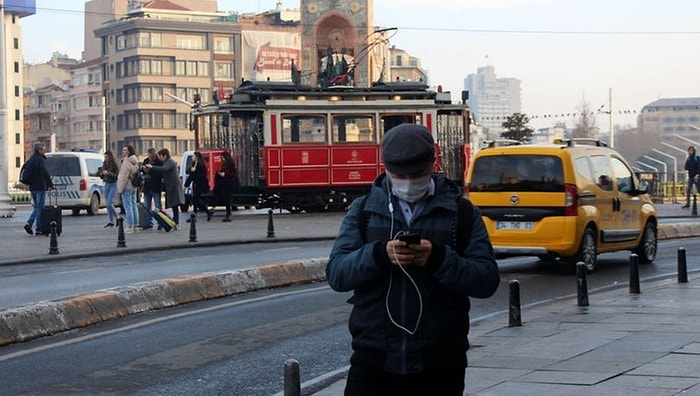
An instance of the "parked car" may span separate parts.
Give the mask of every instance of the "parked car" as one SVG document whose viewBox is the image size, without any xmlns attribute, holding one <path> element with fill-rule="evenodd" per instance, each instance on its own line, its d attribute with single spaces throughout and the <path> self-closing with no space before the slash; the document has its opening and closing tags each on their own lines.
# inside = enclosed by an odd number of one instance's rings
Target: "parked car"
<svg viewBox="0 0 700 396">
<path fill-rule="evenodd" d="M 58 206 L 63 209 L 71 209 L 74 215 L 78 215 L 82 209 L 90 215 L 98 213 L 99 209 L 105 207 L 103 190 L 104 182 L 97 174 L 103 162 L 103 154 L 88 152 L 53 152 L 46 154 L 46 165 L 53 182 L 58 200 Z M 54 201 L 52 196 L 47 198 L 47 204 Z"/>
<path fill-rule="evenodd" d="M 593 271 L 599 253 L 628 250 L 638 254 L 640 263 L 650 263 L 655 259 L 657 246 L 657 214 L 651 199 L 647 192 L 648 185 L 638 180 L 627 161 L 617 152 L 598 140 L 586 139 L 568 139 L 549 145 L 516 145 L 502 146 L 491 144 L 477 153 L 467 175 L 466 190 L 471 201 L 480 208 L 497 257 L 522 256 L 536 256 L 544 260 L 560 258 L 570 262 L 585 262 L 588 271 Z"/>
</svg>

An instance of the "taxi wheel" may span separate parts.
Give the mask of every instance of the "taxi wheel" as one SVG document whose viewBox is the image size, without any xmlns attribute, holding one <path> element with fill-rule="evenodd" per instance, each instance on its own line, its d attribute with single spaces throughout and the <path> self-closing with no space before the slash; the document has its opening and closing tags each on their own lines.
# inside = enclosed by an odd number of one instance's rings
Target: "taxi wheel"
<svg viewBox="0 0 700 396">
<path fill-rule="evenodd" d="M 100 205 L 100 199 L 98 195 L 99 194 L 94 193 L 91 197 L 89 207 L 88 205 L 87 211 L 88 215 L 94 215 L 98 213 Z"/>
<path fill-rule="evenodd" d="M 657 230 L 655 224 L 651 222 L 647 222 L 639 245 L 633 252 L 633 253 L 637 254 L 638 258 L 640 264 L 648 264 L 653 262 L 655 258 L 657 249 Z"/>
<path fill-rule="evenodd" d="M 587 227 L 583 235 L 580 245 L 579 252 L 576 257 L 576 262 L 582 262 L 585 264 L 587 272 L 591 273 L 595 268 L 597 257 L 596 235 L 593 229 Z"/>
</svg>

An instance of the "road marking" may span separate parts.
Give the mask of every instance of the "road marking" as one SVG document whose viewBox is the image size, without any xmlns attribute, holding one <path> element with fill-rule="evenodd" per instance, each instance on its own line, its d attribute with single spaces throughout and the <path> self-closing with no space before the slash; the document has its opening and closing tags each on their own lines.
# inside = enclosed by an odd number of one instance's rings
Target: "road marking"
<svg viewBox="0 0 700 396">
<path fill-rule="evenodd" d="M 67 274 L 83 272 L 88 272 L 92 271 L 101 270 L 105 268 L 106 267 L 95 267 L 91 268 L 81 269 L 76 270 L 66 271 L 55 272 L 54 274 L 56 275 Z"/>
<path fill-rule="evenodd" d="M 264 301 L 282 297 L 319 291 L 331 288 L 326 285 L 308 289 L 294 291 L 284 292 L 237 301 L 200 309 L 193 311 L 184 312 L 163 317 L 149 320 L 111 330 L 104 331 L 67 340 L 53 343 L 16 352 L 0 356 L 0 361 L 5 361 L 48 350 L 79 343 L 101 337 L 152 325 L 158 323 L 222 309 L 250 303 Z"/>
<path fill-rule="evenodd" d="M 265 249 L 262 251 L 267 252 L 278 252 L 283 251 L 296 250 L 300 249 L 300 247 L 296 247 L 292 246 L 294 247 L 290 247 L 271 249 Z"/>
</svg>

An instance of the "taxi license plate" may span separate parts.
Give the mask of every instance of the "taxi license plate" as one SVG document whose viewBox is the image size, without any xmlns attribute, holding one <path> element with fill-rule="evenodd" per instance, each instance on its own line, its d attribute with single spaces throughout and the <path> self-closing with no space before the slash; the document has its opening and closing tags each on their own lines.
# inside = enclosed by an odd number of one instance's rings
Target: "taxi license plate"
<svg viewBox="0 0 700 396">
<path fill-rule="evenodd" d="M 532 222 L 528 222 L 506 221 L 498 221 L 496 224 L 496 230 L 526 230 L 528 231 L 533 229 L 534 223 Z"/>
</svg>

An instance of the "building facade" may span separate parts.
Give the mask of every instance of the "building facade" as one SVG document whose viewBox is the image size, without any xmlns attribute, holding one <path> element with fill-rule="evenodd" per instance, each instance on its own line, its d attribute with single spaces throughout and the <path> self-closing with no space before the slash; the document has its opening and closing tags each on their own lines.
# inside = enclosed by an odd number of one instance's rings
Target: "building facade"
<svg viewBox="0 0 700 396">
<path fill-rule="evenodd" d="M 646 105 L 642 108 L 637 120 L 637 127 L 642 135 L 660 136 L 663 140 L 678 139 L 676 135 L 695 141 L 700 141 L 700 102 L 700 98 L 661 98 Z"/>
<path fill-rule="evenodd" d="M 464 82 L 464 87 L 469 93 L 468 103 L 477 124 L 485 127 L 488 139 L 494 139 L 500 137 L 500 133 L 504 131 L 502 124 L 508 117 L 517 112 L 521 112 L 521 81 L 514 78 L 497 78 L 494 66 L 488 65 L 477 69 L 477 73 L 468 75 Z"/>
<path fill-rule="evenodd" d="M 22 33 L 19 19 L 35 14 L 35 2 L 31 0 L 2 0 L 0 4 L 4 5 L 0 14 L 0 44 L 2 48 L 0 52 L 0 61 L 2 65 L 0 69 L 0 111 L 2 115 L 0 119 L 0 145 L 0 159 L 3 163 L 0 168 L 0 194 L 6 195 L 8 185 L 12 186 L 18 181 L 19 171 L 25 159 L 24 148 L 24 119 L 23 108 L 24 102 L 22 40 Z M 4 208 L 0 208 L 4 212 L 0 214 L 5 217 Z"/>
<path fill-rule="evenodd" d="M 389 53 L 391 68 L 391 75 L 386 77 L 394 81 L 405 81 L 422 82 L 430 86 L 425 70 L 421 66 L 420 59 L 410 55 L 407 51 L 391 46 L 389 49 Z"/>
</svg>

